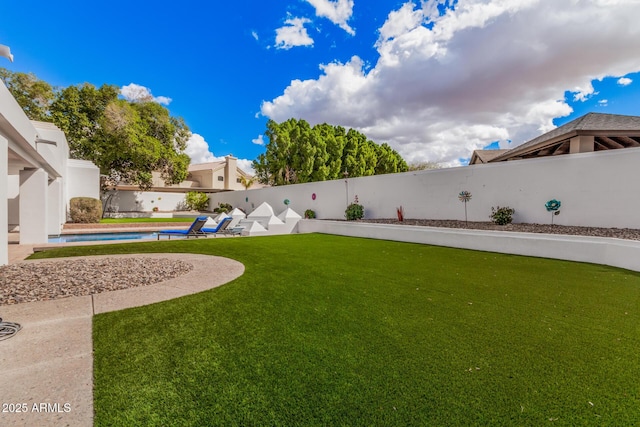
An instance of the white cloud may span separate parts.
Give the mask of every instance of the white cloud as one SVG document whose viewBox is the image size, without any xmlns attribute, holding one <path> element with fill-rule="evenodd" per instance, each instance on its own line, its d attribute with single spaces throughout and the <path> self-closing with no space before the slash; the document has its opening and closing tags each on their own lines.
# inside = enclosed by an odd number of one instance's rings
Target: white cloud
<svg viewBox="0 0 640 427">
<path fill-rule="evenodd" d="M 294 117 L 304 118 L 312 124 L 326 122 L 358 129 L 377 142 L 388 142 L 409 161 L 436 161 L 456 165 L 459 158 L 468 158 L 473 150 L 498 140 L 502 146 L 515 146 L 553 128 L 552 119 L 570 114 L 572 110 L 565 99 L 565 91 L 571 91 L 576 100 L 585 100 L 595 94 L 592 81 L 609 76 L 623 76 L 640 70 L 640 27 L 634 22 L 640 14 L 640 1 L 619 1 L 615 8 L 607 7 L 604 0 L 588 0 L 565 2 L 550 0 L 459 0 L 455 8 L 440 14 L 434 5 L 447 3 L 443 1 L 426 0 L 420 7 L 409 1 L 391 13 L 380 29 L 380 37 L 376 45 L 379 57 L 374 67 L 367 71 L 357 56 L 348 62 L 323 65 L 318 79 L 292 81 L 280 97 L 262 103 L 261 113 L 278 122 Z"/>
<path fill-rule="evenodd" d="M 162 96 L 154 97 L 151 92 L 149 88 L 133 83 L 124 86 L 120 89 L 120 93 L 123 97 L 129 101 L 134 102 L 139 102 L 143 101 L 148 102 L 155 102 L 159 104 L 168 105 L 171 103 L 172 99 L 168 97 Z"/>
<path fill-rule="evenodd" d="M 190 158 L 192 164 L 196 164 L 213 162 L 224 161 L 226 156 L 219 157 L 215 156 L 210 150 L 209 146 L 203 136 L 193 133 L 187 142 L 187 146 L 185 152 Z M 240 168 L 251 175 L 256 174 L 252 166 L 252 160 L 244 159 L 238 159 L 237 163 Z"/>
<path fill-rule="evenodd" d="M 258 138 L 252 139 L 252 143 L 256 144 L 257 145 L 264 146 L 265 144 L 264 140 L 264 136 L 262 134 L 257 137 Z"/>
<path fill-rule="evenodd" d="M 252 160 L 244 159 L 238 159 L 237 162 L 238 167 L 245 172 L 251 175 L 255 175 L 255 171 L 252 165 Z"/>
<path fill-rule="evenodd" d="M 328 18 L 332 22 L 337 25 L 351 35 L 355 35 L 355 31 L 351 28 L 347 22 L 352 17 L 354 4 L 354 0 L 305 0 L 309 3 L 316 9 L 316 16 Z"/>
<path fill-rule="evenodd" d="M 380 35 L 380 39 L 379 43 L 383 42 L 406 33 L 420 26 L 425 18 L 423 11 L 418 10 L 414 10 L 415 6 L 413 3 L 407 3 L 398 10 L 390 13 L 386 21 L 379 31 Z"/>
<path fill-rule="evenodd" d="M 256 31 L 252 31 L 251 34 L 253 38 L 257 41 L 259 41 L 259 36 L 257 32 Z"/>
<path fill-rule="evenodd" d="M 309 19 L 303 18 L 290 18 L 285 21 L 285 26 L 276 29 L 276 43 L 275 47 L 281 49 L 289 49 L 298 46 L 311 46 L 314 42 L 308 34 L 304 24 L 311 22 Z"/>
<path fill-rule="evenodd" d="M 200 135 L 193 132 L 191 136 L 187 142 L 187 146 L 185 152 L 191 159 L 191 163 L 195 164 L 211 162 L 222 160 L 224 159 L 215 157 L 210 150 L 208 145 L 204 138 Z"/>
<path fill-rule="evenodd" d="M 608 101 L 607 99 L 603 99 L 598 101 L 598 105 L 603 107 L 608 105 Z"/>
<path fill-rule="evenodd" d="M 632 83 L 633 81 L 632 79 L 624 77 L 618 79 L 617 84 L 621 85 L 622 86 L 626 86 Z"/>
</svg>

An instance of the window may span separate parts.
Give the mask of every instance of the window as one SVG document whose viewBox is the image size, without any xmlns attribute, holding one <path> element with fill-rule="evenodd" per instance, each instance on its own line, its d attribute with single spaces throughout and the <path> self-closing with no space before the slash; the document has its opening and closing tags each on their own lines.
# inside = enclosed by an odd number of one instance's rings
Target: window
<svg viewBox="0 0 640 427">
<path fill-rule="evenodd" d="M 242 182 L 240 178 L 237 178 L 236 181 L 237 183 L 241 183 Z"/>
<path fill-rule="evenodd" d="M 224 181 L 224 177 L 222 176 L 218 176 L 218 181 Z"/>
</svg>

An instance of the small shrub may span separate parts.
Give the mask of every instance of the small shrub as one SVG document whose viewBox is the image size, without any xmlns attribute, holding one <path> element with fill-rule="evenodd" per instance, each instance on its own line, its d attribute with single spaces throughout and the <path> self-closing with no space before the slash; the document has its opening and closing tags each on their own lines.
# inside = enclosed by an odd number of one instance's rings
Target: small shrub
<svg viewBox="0 0 640 427">
<path fill-rule="evenodd" d="M 397 217 L 399 222 L 403 222 L 404 218 L 404 211 L 402 206 L 398 207 L 400 208 L 396 208 L 397 213 Z"/>
<path fill-rule="evenodd" d="M 233 209 L 232 205 L 225 203 L 219 203 L 217 207 L 214 209 L 214 213 L 228 213 L 233 210 Z"/>
<path fill-rule="evenodd" d="M 357 195 L 356 195 L 353 203 L 348 206 L 345 212 L 345 216 L 347 220 L 358 220 L 364 218 L 364 207 L 359 203 Z"/>
<path fill-rule="evenodd" d="M 186 206 L 189 210 L 202 211 L 207 209 L 209 204 L 209 197 L 205 193 L 193 191 L 191 191 L 186 194 L 185 198 L 185 202 Z"/>
<path fill-rule="evenodd" d="M 492 207 L 492 212 L 490 217 L 495 224 L 502 225 L 510 224 L 513 219 L 512 217 L 515 212 L 515 210 L 511 208 L 507 207 L 503 207 L 497 206 L 499 207 Z"/>
<path fill-rule="evenodd" d="M 316 215 L 314 211 L 310 209 L 307 209 L 304 213 L 304 217 L 307 219 L 312 219 L 316 218 Z"/>
<path fill-rule="evenodd" d="M 70 214 L 71 222 L 78 223 L 99 223 L 102 215 L 102 202 L 98 199 L 83 197 L 75 197 L 70 200 Z"/>
</svg>

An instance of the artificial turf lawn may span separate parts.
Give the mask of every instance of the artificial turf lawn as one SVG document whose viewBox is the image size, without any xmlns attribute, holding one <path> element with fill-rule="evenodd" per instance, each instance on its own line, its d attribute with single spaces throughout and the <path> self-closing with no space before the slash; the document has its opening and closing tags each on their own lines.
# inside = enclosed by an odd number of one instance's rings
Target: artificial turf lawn
<svg viewBox="0 0 640 427">
<path fill-rule="evenodd" d="M 131 223 L 144 223 L 167 222 L 193 222 L 195 218 L 104 218 L 100 220 L 100 223 L 110 224 Z"/>
<path fill-rule="evenodd" d="M 231 283 L 210 291 L 154 305 L 99 315 L 94 318 L 95 425 L 209 426 L 214 425 L 453 425 L 637 425 L 640 421 L 640 274 L 603 266 L 394 242 L 321 235 L 291 235 L 257 238 L 215 239 L 75 248 L 48 253 L 53 256 L 134 252 L 192 252 L 226 256 L 244 262 L 246 273 Z"/>
</svg>

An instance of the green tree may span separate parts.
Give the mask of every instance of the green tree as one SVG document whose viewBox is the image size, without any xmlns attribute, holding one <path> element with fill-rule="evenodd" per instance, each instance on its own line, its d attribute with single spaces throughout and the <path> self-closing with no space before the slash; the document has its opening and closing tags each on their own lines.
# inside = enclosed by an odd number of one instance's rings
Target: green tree
<svg viewBox="0 0 640 427">
<path fill-rule="evenodd" d="M 95 145 L 97 134 L 100 130 L 100 122 L 103 118 L 107 106 L 118 99 L 119 89 L 112 85 L 103 85 L 99 88 L 87 83 L 80 85 L 70 86 L 59 91 L 50 107 L 51 119 L 58 127 L 65 132 L 69 145 L 71 158 L 95 161 L 97 154 Z"/>
<path fill-rule="evenodd" d="M 279 124 L 270 120 L 267 124 L 266 136 L 269 140 L 265 153 L 260 155 L 253 163 L 257 179 L 264 184 L 281 185 L 342 178 L 345 168 L 351 177 L 366 176 L 382 173 L 402 172 L 407 170 L 406 162 L 388 144 L 378 145 L 356 130 L 350 129 L 347 133 L 343 127 L 321 124 L 312 127 L 304 120 L 290 119 Z"/>
<path fill-rule="evenodd" d="M 330 180 L 342 178 L 342 153 L 345 147 L 346 142 L 345 137 L 345 129 L 339 126 L 332 126 L 324 123 L 315 126 L 314 129 L 319 135 L 319 139 L 325 143 L 324 149 L 325 152 L 324 165 L 326 169 L 326 179 Z"/>
<path fill-rule="evenodd" d="M 54 98 L 54 91 L 51 85 L 37 78 L 34 74 L 30 73 L 12 72 L 4 68 L 0 68 L 0 76 L 9 90 L 22 108 L 29 119 L 41 121 L 50 121 L 49 116 L 49 107 Z"/>
<path fill-rule="evenodd" d="M 393 173 L 400 170 L 407 171 L 408 167 L 406 163 L 386 142 L 380 145 L 375 145 L 376 155 L 375 175 L 382 174 Z"/>
<path fill-rule="evenodd" d="M 135 102 L 118 99 L 119 91 L 117 86 L 105 84 L 98 88 L 88 83 L 55 90 L 47 83 L 38 79 L 32 74 L 16 73 L 0 68 L 0 76 L 30 119 L 54 122 L 66 134 L 71 158 L 89 160 L 95 163 L 112 184 L 124 181 L 138 186 L 142 189 L 148 189 L 152 183 L 152 172 L 159 171 L 166 184 L 176 184 L 186 179 L 189 158 L 184 152 L 191 133 L 182 119 L 171 116 L 166 108 L 147 99 L 141 99 Z"/>
<path fill-rule="evenodd" d="M 142 189 L 149 189 L 152 184 L 152 172 L 159 171 L 166 184 L 176 184 L 186 179 L 189 157 L 181 151 L 186 147 L 186 139 L 179 137 L 186 129 L 177 129 L 175 121 L 171 120 L 166 109 L 159 105 L 151 102 L 133 103 L 123 100 L 115 100 L 107 105 L 101 118 L 98 122 L 98 129 L 92 141 L 93 152 L 90 158 L 113 183 L 124 181 L 137 185 Z"/>
</svg>

